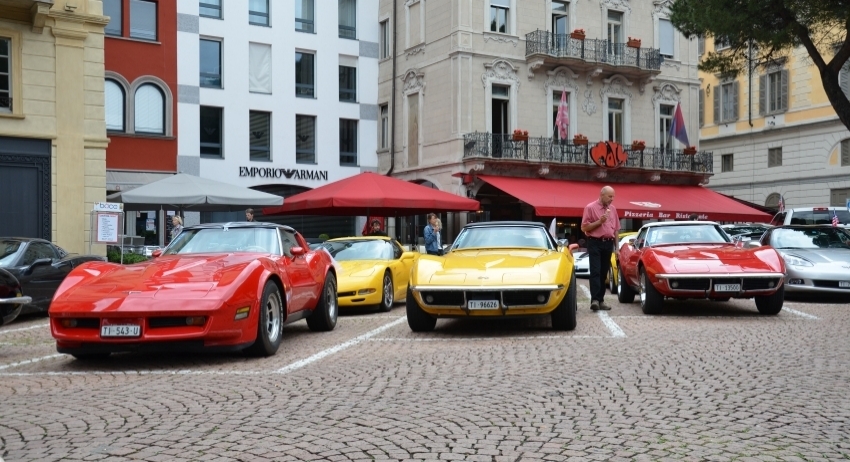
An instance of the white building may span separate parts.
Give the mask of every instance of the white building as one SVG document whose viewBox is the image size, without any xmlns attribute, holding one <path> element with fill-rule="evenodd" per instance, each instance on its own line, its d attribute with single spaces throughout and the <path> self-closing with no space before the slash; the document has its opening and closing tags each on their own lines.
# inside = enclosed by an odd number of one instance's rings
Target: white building
<svg viewBox="0 0 850 462">
<path fill-rule="evenodd" d="M 190 174 L 287 196 L 365 171 L 377 169 L 378 73 L 378 2 L 359 0 L 320 1 L 316 0 L 248 0 L 178 0 L 178 170 Z M 242 218 L 240 213 L 207 217 L 216 220 Z"/>
</svg>

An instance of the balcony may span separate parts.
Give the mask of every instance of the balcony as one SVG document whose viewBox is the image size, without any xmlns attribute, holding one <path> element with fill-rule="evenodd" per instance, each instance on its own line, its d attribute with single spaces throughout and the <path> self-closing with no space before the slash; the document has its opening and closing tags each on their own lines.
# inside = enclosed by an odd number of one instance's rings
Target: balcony
<svg viewBox="0 0 850 462">
<path fill-rule="evenodd" d="M 526 60 L 536 59 L 553 66 L 567 65 L 577 72 L 582 72 L 594 69 L 598 69 L 609 74 L 618 73 L 640 78 L 659 74 L 663 59 L 658 48 L 633 48 L 624 43 L 617 43 L 596 39 L 576 39 L 567 34 L 556 34 L 543 30 L 537 30 L 526 35 Z"/>
<path fill-rule="evenodd" d="M 544 163 L 548 166 L 570 166 L 590 168 L 598 168 L 589 155 L 590 149 L 597 142 L 590 142 L 586 145 L 577 145 L 570 141 L 560 141 L 545 137 L 531 137 L 526 141 L 514 141 L 512 135 L 494 134 L 487 132 L 475 132 L 464 135 L 464 160 L 488 160 L 534 164 Z M 643 150 L 632 150 L 630 146 L 624 146 L 628 159 L 621 168 L 658 172 L 666 171 L 671 172 L 694 173 L 704 175 L 713 173 L 713 152 L 701 151 L 693 155 L 684 154 L 682 150 L 648 147 Z"/>
</svg>

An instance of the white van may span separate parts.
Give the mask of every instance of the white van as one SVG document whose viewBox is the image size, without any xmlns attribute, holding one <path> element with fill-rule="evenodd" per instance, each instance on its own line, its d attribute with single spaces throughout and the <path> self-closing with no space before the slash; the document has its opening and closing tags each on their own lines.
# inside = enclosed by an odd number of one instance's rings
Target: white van
<svg viewBox="0 0 850 462">
<path fill-rule="evenodd" d="M 770 225 L 774 226 L 789 225 L 803 225 L 832 224 L 833 216 L 837 216 L 840 226 L 850 226 L 850 211 L 844 207 L 809 207 L 807 208 L 793 208 L 777 213 L 773 218 Z"/>
</svg>

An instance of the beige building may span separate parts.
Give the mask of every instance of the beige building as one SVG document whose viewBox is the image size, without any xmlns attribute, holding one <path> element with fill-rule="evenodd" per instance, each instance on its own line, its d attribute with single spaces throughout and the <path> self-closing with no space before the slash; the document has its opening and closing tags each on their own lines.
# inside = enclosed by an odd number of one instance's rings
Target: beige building
<svg viewBox="0 0 850 462">
<path fill-rule="evenodd" d="M 780 197 L 784 198 L 786 207 L 809 207 L 844 206 L 850 197 L 850 133 L 839 120 L 824 91 L 819 73 L 804 48 L 800 47 L 767 68 L 755 68 L 751 76 L 747 70 L 735 79 L 722 79 L 715 75 L 703 73 L 700 92 L 706 99 L 704 123 L 700 131 L 701 147 L 714 152 L 715 175 L 711 179 L 709 187 L 719 192 L 772 208 L 778 208 Z M 846 68 L 840 75 L 840 82 L 846 94 L 850 95 L 850 73 Z M 716 50 L 716 43 L 711 39 L 706 39 L 706 51 Z M 823 49 L 825 59 L 831 59 L 832 49 Z"/>
<path fill-rule="evenodd" d="M 101 0 L 34 1 L 30 0 L 0 0 L 0 198 L 0 236 L 42 237 L 53 241 L 70 252 L 88 253 L 90 218 L 93 202 L 105 200 L 105 149 L 107 145 L 104 117 L 104 44 L 103 29 L 109 20 L 102 15 Z M 101 253 L 106 250 L 100 246 L 92 250 Z"/>
<path fill-rule="evenodd" d="M 683 184 L 698 185 L 711 175 L 711 166 L 699 160 L 702 153 L 689 157 L 687 166 L 681 161 L 683 144 L 668 135 L 676 105 L 680 104 L 692 145 L 697 143 L 699 92 L 697 43 L 676 31 L 668 19 L 669 1 L 589 0 L 558 1 L 552 0 L 381 0 L 381 29 L 379 99 L 382 122 L 379 126 L 379 170 L 412 181 L 427 182 L 442 190 L 478 198 L 486 209 L 493 203 L 491 219 L 531 219 L 542 214 L 524 201 L 489 199 L 490 186 L 476 176 L 497 175 L 552 179 Z M 585 135 L 591 146 L 600 141 L 614 140 L 628 149 L 628 168 L 605 170 L 590 161 L 587 148 L 573 141 L 577 134 Z M 569 120 L 567 139 L 562 141 L 554 134 L 561 92 L 566 92 Z M 512 134 L 517 129 L 529 132 L 527 141 L 516 142 Z M 630 151 L 634 140 L 644 140 L 644 151 Z"/>
</svg>

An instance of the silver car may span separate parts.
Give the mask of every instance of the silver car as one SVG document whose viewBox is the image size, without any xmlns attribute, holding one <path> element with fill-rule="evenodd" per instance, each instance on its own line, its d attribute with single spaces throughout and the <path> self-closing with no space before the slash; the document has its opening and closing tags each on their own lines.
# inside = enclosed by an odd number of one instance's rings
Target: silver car
<svg viewBox="0 0 850 462">
<path fill-rule="evenodd" d="M 785 292 L 805 292 L 842 293 L 850 295 L 850 232 L 845 228 L 826 225 L 786 225 L 770 229 L 761 238 L 760 245 L 770 245 L 780 253 L 785 261 L 787 274 L 786 274 Z"/>
</svg>

